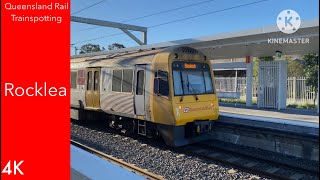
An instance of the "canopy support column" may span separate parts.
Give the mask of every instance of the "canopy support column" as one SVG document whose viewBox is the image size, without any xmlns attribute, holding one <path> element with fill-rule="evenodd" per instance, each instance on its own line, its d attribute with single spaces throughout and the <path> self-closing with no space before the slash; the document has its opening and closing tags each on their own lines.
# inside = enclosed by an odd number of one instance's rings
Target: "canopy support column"
<svg viewBox="0 0 320 180">
<path fill-rule="evenodd" d="M 252 91 L 253 87 L 253 57 L 251 56 L 246 56 L 246 106 L 251 107 L 252 105 L 252 99 L 253 95 Z"/>
</svg>

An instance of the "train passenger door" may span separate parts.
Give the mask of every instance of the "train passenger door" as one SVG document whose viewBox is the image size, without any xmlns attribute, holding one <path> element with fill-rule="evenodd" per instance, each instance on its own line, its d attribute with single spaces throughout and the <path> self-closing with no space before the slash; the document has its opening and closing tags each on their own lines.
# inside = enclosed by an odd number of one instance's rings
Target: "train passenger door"
<svg viewBox="0 0 320 180">
<path fill-rule="evenodd" d="M 86 102 L 86 106 L 92 108 L 100 108 L 100 75 L 101 69 L 99 68 L 87 68 L 87 74 L 86 79 L 87 83 L 85 97 Z"/>
<path fill-rule="evenodd" d="M 146 65 L 136 65 L 135 70 L 135 85 L 134 104 L 135 114 L 138 115 L 145 115 L 145 91 L 146 69 Z"/>
</svg>

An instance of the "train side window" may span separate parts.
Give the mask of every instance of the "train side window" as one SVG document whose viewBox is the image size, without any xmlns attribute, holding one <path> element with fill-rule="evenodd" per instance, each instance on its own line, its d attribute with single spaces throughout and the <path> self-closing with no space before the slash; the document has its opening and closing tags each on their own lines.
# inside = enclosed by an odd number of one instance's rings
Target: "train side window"
<svg viewBox="0 0 320 180">
<path fill-rule="evenodd" d="M 113 70 L 112 86 L 112 91 L 117 92 L 121 92 L 121 88 L 122 74 L 122 70 Z"/>
<path fill-rule="evenodd" d="M 73 89 L 77 89 L 77 72 L 71 72 L 71 88 Z"/>
<path fill-rule="evenodd" d="M 100 79 L 99 75 L 99 71 L 95 71 L 94 74 L 94 91 L 95 91 L 99 90 L 99 77 Z"/>
<path fill-rule="evenodd" d="M 158 76 L 155 78 L 154 91 L 154 92 L 159 94 L 163 96 L 168 96 L 169 94 L 169 90 L 168 77 L 168 73 L 165 71 L 161 71 L 159 70 L 156 75 Z"/>
<path fill-rule="evenodd" d="M 131 69 L 123 69 L 122 85 L 122 92 L 130 92 L 131 94 L 132 90 L 133 74 L 133 70 Z"/>
<path fill-rule="evenodd" d="M 169 94 L 169 90 L 168 81 L 163 79 L 160 79 L 159 84 L 159 93 L 164 96 L 168 96 Z"/>
<path fill-rule="evenodd" d="M 204 72 L 204 77 L 205 83 L 206 93 L 214 93 L 213 88 L 214 84 L 212 82 L 210 71 L 204 71 L 203 74 Z"/>
<path fill-rule="evenodd" d="M 139 70 L 137 73 L 137 83 L 136 94 L 139 95 L 143 95 L 144 85 L 144 70 Z"/>
<path fill-rule="evenodd" d="M 85 73 L 86 75 L 85 70 L 78 70 L 77 84 L 80 85 L 85 85 Z"/>
<path fill-rule="evenodd" d="M 92 71 L 88 71 L 87 76 L 87 90 L 92 90 L 92 84 L 93 86 L 92 79 Z"/>
</svg>

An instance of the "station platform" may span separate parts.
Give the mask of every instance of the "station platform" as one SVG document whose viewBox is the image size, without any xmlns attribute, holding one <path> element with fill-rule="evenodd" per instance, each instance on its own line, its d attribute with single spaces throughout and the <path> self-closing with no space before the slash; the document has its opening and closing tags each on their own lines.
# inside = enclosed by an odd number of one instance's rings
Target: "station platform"
<svg viewBox="0 0 320 180">
<path fill-rule="evenodd" d="M 134 173 L 117 165 L 102 159 L 97 156 L 92 154 L 72 145 L 71 146 L 71 180 L 86 180 L 93 179 L 97 180 L 114 179 L 121 179 L 140 180 L 145 179 L 145 178 Z"/>
<path fill-rule="evenodd" d="M 317 112 L 311 110 L 297 109 L 273 110 L 275 109 L 260 109 L 255 106 L 251 107 L 247 107 L 243 104 L 223 103 L 219 102 L 219 108 L 220 116 L 219 121 L 222 122 L 256 127 L 260 127 L 292 132 L 297 133 L 301 133 L 306 134 L 315 135 L 319 136 L 319 116 Z"/>
</svg>

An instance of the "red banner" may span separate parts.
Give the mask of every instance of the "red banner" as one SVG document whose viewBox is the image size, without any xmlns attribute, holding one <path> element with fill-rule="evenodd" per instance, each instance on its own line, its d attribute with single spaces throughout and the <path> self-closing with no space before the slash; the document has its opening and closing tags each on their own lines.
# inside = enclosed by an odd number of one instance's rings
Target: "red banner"
<svg viewBox="0 0 320 180">
<path fill-rule="evenodd" d="M 70 179 L 70 126 L 70 105 L 69 101 L 70 71 L 70 0 L 57 0 L 53 1 L 43 0 L 1 0 L 1 173 L 1 178 L 6 179 Z"/>
</svg>

